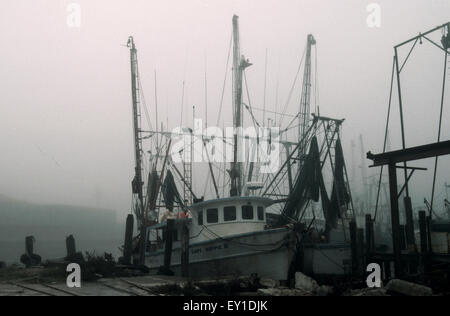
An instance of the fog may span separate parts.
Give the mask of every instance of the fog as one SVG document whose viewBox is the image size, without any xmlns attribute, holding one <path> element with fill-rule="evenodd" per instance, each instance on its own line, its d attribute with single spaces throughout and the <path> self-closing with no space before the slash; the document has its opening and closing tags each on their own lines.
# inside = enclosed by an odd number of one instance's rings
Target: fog
<svg viewBox="0 0 450 316">
<path fill-rule="evenodd" d="M 345 1 L 235 0 L 199 1 L 76 1 L 82 10 L 79 28 L 67 25 L 69 1 L 19 0 L 3 0 L 0 4 L 0 36 L 2 47 L 0 54 L 0 193 L 17 199 L 42 203 L 77 205 L 115 210 L 121 219 L 130 211 L 131 189 L 134 167 L 129 56 L 129 51 L 125 46 L 128 36 L 132 35 L 137 46 L 142 87 L 155 126 L 155 71 L 157 79 L 159 117 L 169 130 L 192 121 L 192 105 L 196 106 L 196 116 L 205 120 L 205 70 L 207 79 L 208 125 L 216 124 L 232 28 L 231 20 L 234 13 L 240 17 L 241 51 L 254 65 L 246 70 L 253 107 L 261 108 L 263 103 L 265 64 L 267 51 L 267 76 L 266 109 L 279 112 L 286 102 L 309 32 L 317 39 L 317 75 L 320 115 L 345 119 L 342 136 L 348 167 L 356 169 L 357 180 L 361 164 L 359 148 L 355 152 L 355 162 L 351 158 L 351 140 L 359 146 L 359 135 L 363 134 L 365 151 L 381 152 L 387 111 L 394 45 L 450 20 L 450 1 L 413 0 L 377 1 L 381 8 L 380 28 L 367 26 L 369 1 L 351 0 Z M 425 41 L 412 55 L 402 74 L 406 127 L 407 147 L 437 141 L 440 99 L 442 86 L 443 53 Z M 431 198 L 432 171 L 415 174 L 411 191 L 414 206 L 421 206 L 424 197 Z M 390 129 L 392 150 L 401 147 L 397 95 L 393 95 L 393 114 Z M 444 182 L 450 181 L 448 173 L 449 159 L 443 157 L 440 161 L 436 193 L 442 198 Z M 231 125 L 231 87 L 228 81 L 220 124 Z M 442 140 L 449 140 L 448 96 L 445 101 Z M 287 112 L 296 115 L 301 88 L 298 84 Z M 433 160 L 413 164 L 432 168 Z M 181 105 L 183 80 L 185 84 L 184 109 Z M 402 59 L 409 53 L 407 47 L 399 51 Z M 358 180 L 354 184 L 356 192 L 362 182 Z M 439 42 L 441 33 L 431 37 Z M 256 112 L 258 119 L 262 119 L 262 113 Z M 198 182 L 202 175 L 194 175 Z"/>
</svg>

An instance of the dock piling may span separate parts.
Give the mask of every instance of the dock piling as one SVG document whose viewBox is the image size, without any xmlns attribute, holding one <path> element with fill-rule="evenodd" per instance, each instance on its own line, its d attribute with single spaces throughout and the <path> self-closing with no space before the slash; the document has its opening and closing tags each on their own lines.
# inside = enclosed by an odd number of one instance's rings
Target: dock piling
<svg viewBox="0 0 450 316">
<path fill-rule="evenodd" d="M 174 219 L 167 219 L 167 224 L 165 234 L 165 240 L 164 259 L 164 263 L 163 270 L 159 273 L 166 274 L 171 274 L 170 269 L 172 251 L 173 241 L 174 223 L 175 225 Z"/>
<path fill-rule="evenodd" d="M 76 253 L 76 248 L 75 237 L 74 239 L 73 235 L 68 235 L 70 236 L 66 237 L 66 246 L 67 256 L 68 258 L 72 258 Z"/>
<path fill-rule="evenodd" d="M 352 267 L 352 271 L 353 275 L 356 275 L 358 271 L 358 260 L 357 233 L 357 229 L 356 222 L 357 221 L 353 220 L 349 223 L 350 236 L 351 244 L 351 253 Z"/>
<path fill-rule="evenodd" d="M 134 228 L 134 218 L 132 214 L 127 215 L 126 223 L 125 238 L 124 243 L 123 260 L 123 264 L 127 265 L 131 265 L 132 249 L 133 230 Z"/>
<path fill-rule="evenodd" d="M 181 232 L 181 273 L 182 277 L 189 277 L 189 230 L 186 224 L 187 223 L 184 223 Z"/>
</svg>

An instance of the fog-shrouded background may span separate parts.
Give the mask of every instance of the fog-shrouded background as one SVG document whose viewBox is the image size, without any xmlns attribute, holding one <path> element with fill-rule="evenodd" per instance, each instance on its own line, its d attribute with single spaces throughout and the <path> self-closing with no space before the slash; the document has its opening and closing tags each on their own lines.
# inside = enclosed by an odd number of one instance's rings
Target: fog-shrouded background
<svg viewBox="0 0 450 316">
<path fill-rule="evenodd" d="M 361 158 L 359 136 L 363 135 L 365 151 L 380 152 L 382 148 L 389 94 L 394 45 L 450 20 L 450 0 L 343 1 L 327 0 L 230 0 L 106 1 L 2 0 L 0 7 L 0 193 L 6 201 L 11 199 L 44 205 L 74 205 L 90 208 L 111 210 L 112 223 L 121 225 L 131 206 L 131 181 L 134 171 L 129 53 L 125 46 L 128 36 L 132 35 L 137 46 L 142 86 L 151 117 L 155 120 L 155 72 L 157 77 L 159 119 L 170 129 L 192 122 L 192 105 L 196 107 L 197 117 L 205 119 L 205 72 L 207 80 L 208 125 L 216 125 L 232 28 L 231 22 L 233 14 L 240 16 L 241 51 L 253 64 L 246 72 L 253 107 L 261 108 L 265 102 L 267 110 L 281 111 L 285 104 L 309 33 L 317 39 L 317 83 L 321 115 L 345 119 L 342 136 L 348 168 L 353 175 L 355 195 L 361 191 Z M 402 83 L 407 147 L 436 141 L 437 137 L 444 57 L 443 52 L 424 40 L 416 49 L 402 72 Z M 415 207 L 423 207 L 423 199 L 431 196 L 432 172 L 417 172 L 412 182 L 411 193 Z M 440 212 L 445 194 L 444 183 L 450 181 L 448 156 L 440 159 L 436 188 L 436 206 Z M 392 149 L 401 148 L 397 96 L 394 92 L 390 144 Z M 220 124 L 231 125 L 231 85 L 227 83 Z M 379 27 L 371 27 L 367 7 L 371 2 L 380 5 Z M 444 107 L 442 139 L 449 140 L 448 95 Z M 301 87 L 298 83 L 288 109 L 288 114 L 296 114 Z M 79 25 L 70 22 L 74 7 L 80 9 Z M 435 160 L 426 160 L 413 165 L 432 168 Z M 264 102 L 264 84 L 266 59 L 267 63 L 266 98 Z M 407 55 L 410 45 L 399 51 L 401 59 Z M 181 105 L 183 80 L 185 84 L 184 106 Z M 438 32 L 430 37 L 439 42 L 442 35 Z M 122 229 L 118 229 L 117 240 L 122 238 Z M 368 176 L 376 174 L 376 170 L 369 169 Z M 262 120 L 262 112 L 255 112 L 258 119 Z M 351 141 L 357 144 L 352 155 Z M 33 234 L 31 229 L 20 234 Z"/>
</svg>

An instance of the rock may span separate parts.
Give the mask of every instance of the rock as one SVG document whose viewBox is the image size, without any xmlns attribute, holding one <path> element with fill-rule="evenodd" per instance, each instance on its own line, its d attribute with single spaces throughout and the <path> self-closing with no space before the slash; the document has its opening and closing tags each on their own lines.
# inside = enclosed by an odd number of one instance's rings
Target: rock
<svg viewBox="0 0 450 316">
<path fill-rule="evenodd" d="M 329 286 L 327 286 L 323 285 L 322 287 L 321 285 L 315 294 L 319 296 L 327 296 L 332 295 L 334 291 L 333 287 Z"/>
<path fill-rule="evenodd" d="M 421 285 L 397 279 L 393 279 L 387 284 L 385 288 L 388 293 L 396 295 L 411 296 L 432 296 L 433 292 L 431 288 Z"/>
<path fill-rule="evenodd" d="M 264 278 L 259 280 L 259 285 L 266 288 L 275 288 L 280 286 L 280 282 L 276 280 Z"/>
<path fill-rule="evenodd" d="M 351 296 L 389 296 L 387 293 L 386 289 L 382 288 L 366 288 L 368 289 L 357 290 L 351 291 L 350 297 Z"/>
<path fill-rule="evenodd" d="M 319 291 L 320 287 L 316 281 L 300 272 L 296 272 L 295 275 L 295 288 L 298 289 L 308 292 L 312 293 L 316 293 Z"/>
</svg>

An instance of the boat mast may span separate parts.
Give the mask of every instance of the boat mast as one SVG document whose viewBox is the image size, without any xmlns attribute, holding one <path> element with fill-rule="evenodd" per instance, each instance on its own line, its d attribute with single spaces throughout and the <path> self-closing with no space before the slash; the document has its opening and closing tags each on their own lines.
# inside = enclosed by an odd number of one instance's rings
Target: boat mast
<svg viewBox="0 0 450 316">
<path fill-rule="evenodd" d="M 133 180 L 133 192 L 137 197 L 139 201 L 140 205 L 140 212 L 136 214 L 142 220 L 143 191 L 142 172 L 142 143 L 140 135 L 141 131 L 140 126 L 140 117 L 139 94 L 139 87 L 137 69 L 137 50 L 134 43 L 132 35 L 128 39 L 127 47 L 131 48 L 130 49 L 131 82 L 132 101 L 133 119 L 134 145 L 135 153 L 135 177 Z"/>
<path fill-rule="evenodd" d="M 311 86 L 311 50 L 312 46 L 316 44 L 316 42 L 312 34 L 307 35 L 307 43 L 305 64 L 303 80 L 301 100 L 300 105 L 299 126 L 298 137 L 299 141 L 303 139 L 309 127 L 310 108 Z M 300 159 L 306 152 L 306 148 L 300 148 L 299 152 Z"/>
<path fill-rule="evenodd" d="M 242 152 L 242 137 L 238 137 L 238 135 L 242 129 L 243 123 L 242 92 L 242 78 L 244 69 L 251 65 L 244 57 L 240 55 L 240 48 L 239 31 L 238 16 L 234 15 L 233 18 L 233 83 L 233 119 L 234 135 L 233 146 L 234 144 L 233 153 L 233 160 L 229 171 L 231 179 L 231 183 L 230 196 L 240 196 L 242 192 L 242 164 L 241 160 Z"/>
<path fill-rule="evenodd" d="M 132 184 L 132 192 L 135 201 L 137 198 L 137 206 L 134 202 L 134 211 L 137 218 L 138 224 L 140 227 L 140 242 L 141 246 L 140 253 L 141 261 L 143 260 L 143 256 L 145 232 L 145 223 L 143 203 L 143 192 L 142 169 L 142 140 L 140 136 L 141 131 L 140 124 L 140 118 L 141 118 L 139 102 L 140 99 L 139 94 L 139 84 L 137 64 L 137 51 L 132 35 L 128 39 L 127 46 L 130 50 L 131 85 L 132 99 L 133 121 L 134 142 L 135 152 L 135 175 Z"/>
</svg>

